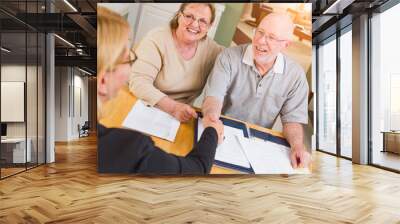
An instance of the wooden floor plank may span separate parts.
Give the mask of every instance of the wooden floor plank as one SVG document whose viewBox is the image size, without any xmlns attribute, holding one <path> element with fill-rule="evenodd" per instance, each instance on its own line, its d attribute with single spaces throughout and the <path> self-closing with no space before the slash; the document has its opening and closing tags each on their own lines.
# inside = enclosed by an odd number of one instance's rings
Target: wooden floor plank
<svg viewBox="0 0 400 224">
<path fill-rule="evenodd" d="M 313 175 L 282 176 L 278 175 L 243 175 L 208 177 L 149 177 L 129 175 L 105 175 L 96 173 L 96 138 L 92 136 L 81 140 L 67 143 L 57 143 L 56 148 L 56 163 L 42 166 L 0 181 L 0 223 L 400 223 L 400 175 L 369 166 L 354 165 L 349 161 L 318 152 L 313 153 Z"/>
</svg>

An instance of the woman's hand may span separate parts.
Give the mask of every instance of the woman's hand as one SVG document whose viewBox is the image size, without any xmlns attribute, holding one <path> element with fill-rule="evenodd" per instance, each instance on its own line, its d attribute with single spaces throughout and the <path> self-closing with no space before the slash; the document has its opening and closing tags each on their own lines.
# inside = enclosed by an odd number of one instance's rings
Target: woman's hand
<svg viewBox="0 0 400 224">
<path fill-rule="evenodd" d="M 174 117 L 181 122 L 186 122 L 190 120 L 192 118 L 197 118 L 197 114 L 195 110 L 190 106 L 186 104 L 178 102 L 172 99 L 167 96 L 164 96 L 156 105 L 157 107 L 162 110 L 168 113 L 172 116 Z"/>
<path fill-rule="evenodd" d="M 186 122 L 193 118 L 197 118 L 197 114 L 195 110 L 190 106 L 186 104 L 178 102 L 175 102 L 175 105 L 172 111 L 171 115 L 173 116 L 181 122 Z"/>
</svg>

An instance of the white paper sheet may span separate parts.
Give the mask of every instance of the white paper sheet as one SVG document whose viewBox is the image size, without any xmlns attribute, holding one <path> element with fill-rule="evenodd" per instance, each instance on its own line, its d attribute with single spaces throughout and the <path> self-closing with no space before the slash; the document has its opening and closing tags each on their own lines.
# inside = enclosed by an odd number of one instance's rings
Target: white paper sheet
<svg viewBox="0 0 400 224">
<path fill-rule="evenodd" d="M 247 159 L 244 153 L 238 140 L 235 136 L 239 136 L 244 138 L 243 130 L 224 125 L 224 141 L 217 147 L 216 152 L 215 160 L 232 164 L 247 168 L 250 168 L 250 164 Z M 202 119 L 199 118 L 198 123 L 198 140 L 199 140 L 204 130 L 202 123 Z"/>
<path fill-rule="evenodd" d="M 308 174 L 310 173 L 309 169 L 305 168 L 301 169 L 295 169 L 291 166 L 290 157 L 290 148 L 282 145 L 267 141 L 259 140 L 255 138 L 251 139 L 236 136 L 241 145 L 253 169 L 256 174 Z"/>
<path fill-rule="evenodd" d="M 180 122 L 170 115 L 156 108 L 147 106 L 140 100 L 138 100 L 133 107 L 125 119 L 122 125 L 127 128 L 133 129 L 150 135 L 165 139 L 172 142 L 175 140 L 177 132 L 180 126 Z"/>
</svg>

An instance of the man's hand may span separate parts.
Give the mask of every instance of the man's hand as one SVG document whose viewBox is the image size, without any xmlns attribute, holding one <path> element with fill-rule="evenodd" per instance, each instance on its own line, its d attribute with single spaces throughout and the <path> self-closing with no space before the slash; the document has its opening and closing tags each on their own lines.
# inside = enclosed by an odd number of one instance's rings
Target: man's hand
<svg viewBox="0 0 400 224">
<path fill-rule="evenodd" d="M 203 118 L 202 121 L 204 129 L 208 127 L 212 127 L 217 131 L 218 137 L 218 144 L 221 144 L 223 142 L 224 134 L 224 127 L 221 121 L 218 119 L 215 121 L 210 120 L 212 119 L 207 118 Z"/>
<path fill-rule="evenodd" d="M 218 101 L 219 100 L 215 97 L 211 96 L 207 96 L 204 101 L 202 107 L 202 111 L 204 119 L 214 122 L 218 121 L 220 116 L 222 107 L 222 103 Z"/>
<path fill-rule="evenodd" d="M 212 122 L 218 122 L 219 120 L 219 116 L 217 114 L 213 113 L 208 113 L 210 114 L 206 114 L 203 118 L 203 120 L 206 120 Z"/>
<path fill-rule="evenodd" d="M 172 112 L 171 115 L 173 116 L 181 122 L 186 122 L 190 120 L 192 118 L 197 118 L 197 114 L 195 110 L 190 106 L 186 104 L 178 102 L 176 102 Z"/>
<path fill-rule="evenodd" d="M 308 168 L 312 160 L 311 159 L 311 154 L 303 147 L 305 146 L 300 146 L 298 147 L 294 147 L 291 149 L 290 160 L 291 158 L 291 163 L 293 168 Z"/>
<path fill-rule="evenodd" d="M 311 156 L 309 152 L 305 149 L 303 141 L 304 137 L 303 128 L 301 124 L 299 123 L 291 122 L 287 122 L 289 123 L 283 123 L 283 133 L 287 140 L 291 146 L 291 152 L 290 157 L 291 163 L 293 168 L 308 168 L 311 162 Z"/>
</svg>

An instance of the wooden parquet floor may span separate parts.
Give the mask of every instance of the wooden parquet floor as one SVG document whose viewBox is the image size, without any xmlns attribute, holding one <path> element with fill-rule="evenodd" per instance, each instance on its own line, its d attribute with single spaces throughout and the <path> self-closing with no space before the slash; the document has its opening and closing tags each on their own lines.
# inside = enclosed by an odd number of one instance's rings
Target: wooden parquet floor
<svg viewBox="0 0 400 224">
<path fill-rule="evenodd" d="M 99 175 L 96 171 L 96 138 L 90 137 L 75 142 L 56 144 L 56 163 L 39 167 L 21 174 L 0 181 L 0 223 L 214 223 L 372 223 L 400 223 L 400 175 L 368 166 L 354 165 L 349 161 L 321 153 L 314 153 L 314 174 L 306 176 L 282 176 L 276 175 L 250 176 L 244 175 L 200 177 L 150 177 L 122 175 Z"/>
</svg>

